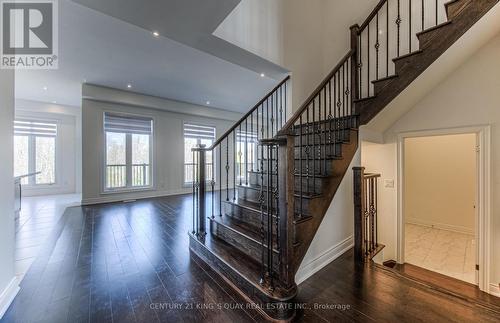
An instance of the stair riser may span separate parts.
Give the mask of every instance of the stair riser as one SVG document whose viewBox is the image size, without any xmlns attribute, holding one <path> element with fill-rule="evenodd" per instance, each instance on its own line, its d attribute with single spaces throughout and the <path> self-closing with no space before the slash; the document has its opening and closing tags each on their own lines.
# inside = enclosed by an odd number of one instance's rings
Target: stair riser
<svg viewBox="0 0 500 323">
<path fill-rule="evenodd" d="M 416 54 L 410 56 L 399 59 L 398 59 L 394 61 L 396 74 L 400 73 L 404 67 L 405 68 L 408 65 L 414 64 L 417 60 L 418 61 L 421 54 Z"/>
<path fill-rule="evenodd" d="M 304 123 L 300 126 L 295 126 L 294 128 L 295 132 L 299 133 L 301 127 L 303 133 L 309 132 L 307 130 L 308 128 L 310 132 L 313 129 L 317 130 L 319 129 L 324 130 L 345 129 L 357 128 L 358 126 L 356 118 L 351 116 L 351 117 L 340 118 L 336 120 L 334 119 L 322 121 L 316 121 L 316 123 L 312 123 L 312 117 L 311 117 L 309 125 L 306 122 L 305 116 L 302 122 Z M 322 119 L 326 119 L 325 118 L 322 114 Z M 316 116 L 317 120 L 319 116 Z"/>
<path fill-rule="evenodd" d="M 336 157 L 342 157 L 342 144 L 328 144 L 327 145 L 328 141 L 324 141 L 319 145 L 306 147 L 306 142 L 303 142 L 304 146 L 299 147 L 295 147 L 295 151 L 294 155 L 296 159 L 301 158 L 308 158 L 308 156 L 311 160 L 314 156 L 316 159 L 320 159 Z"/>
<path fill-rule="evenodd" d="M 424 49 L 428 47 L 432 42 L 447 34 L 447 29 L 452 28 L 452 24 L 448 24 L 441 27 L 422 34 L 419 34 L 418 36 L 420 47 L 420 49 Z"/>
<path fill-rule="evenodd" d="M 455 17 L 464 9 L 469 5 L 471 1 L 457 1 L 446 6 L 447 14 L 448 19 L 451 20 Z"/>
<path fill-rule="evenodd" d="M 311 159 L 310 160 L 304 159 L 302 161 L 296 158 L 294 167 L 297 173 L 299 171 L 303 174 L 310 173 L 308 174 L 325 175 L 332 175 L 332 169 L 331 167 L 334 160 L 328 159 L 325 161 L 323 158 L 322 160 L 316 159 L 317 160 Z M 268 166 L 266 162 L 263 168 L 264 172 L 268 172 Z M 276 172 L 276 168 L 274 163 L 271 167 L 272 172 Z"/>
<path fill-rule="evenodd" d="M 220 224 L 215 221 L 211 221 L 211 230 L 212 234 L 228 243 L 255 260 L 260 262 L 262 258 L 262 245 L 254 240 L 250 239 L 243 235 Z M 273 265 L 276 270 L 278 267 L 278 254 L 275 250 L 273 258 Z"/>
<path fill-rule="evenodd" d="M 242 199 L 256 203 L 259 203 L 259 199 L 260 191 L 253 189 L 245 187 L 238 187 L 238 196 L 241 200 Z M 302 205 L 304 214 L 307 214 L 310 199 L 306 198 L 302 198 Z M 298 211 L 300 210 L 300 197 L 296 196 L 298 197 L 295 197 L 295 210 Z M 303 193 L 304 194 L 308 193 L 307 192 L 304 188 Z"/>
<path fill-rule="evenodd" d="M 309 180 L 305 177 L 295 176 L 295 190 L 299 192 L 301 181 L 302 183 L 302 187 L 304 191 L 313 191 L 315 187 L 315 192 L 320 193 L 324 184 L 326 178 L 322 177 L 316 177 L 314 181 L 311 176 Z M 261 186 L 262 182 L 260 175 L 256 173 L 251 173 L 249 180 L 250 185 L 254 185 Z M 268 178 L 267 174 L 264 174 L 263 186 L 268 186 Z M 273 174 L 273 186 L 276 186 L 277 176 Z"/>
<path fill-rule="evenodd" d="M 257 304 L 269 304 L 272 306 L 264 307 L 264 311 L 270 316 L 276 320 L 280 320 L 284 322 L 290 321 L 294 316 L 295 310 L 290 308 L 289 305 L 290 300 L 278 301 L 269 297 L 256 288 L 252 283 L 242 277 L 240 273 L 230 266 L 227 265 L 205 247 L 197 239 L 190 235 L 190 247 L 191 253 L 196 260 L 206 263 L 207 267 L 215 271 L 220 278 L 227 281 L 230 281 L 232 285 L 237 287 L 237 292 L 245 295 Z M 296 292 L 296 288 L 292 292 Z"/>
<path fill-rule="evenodd" d="M 253 227 L 257 229 L 261 227 L 261 214 L 260 212 L 241 207 L 230 203 L 223 203 L 223 214 L 226 216 L 231 216 L 237 219 L 247 223 Z M 267 221 L 267 216 L 264 217 L 265 221 Z"/>
<path fill-rule="evenodd" d="M 373 82 L 374 88 L 374 93 L 375 95 L 385 88 L 386 87 L 392 82 L 395 80 L 397 80 L 397 78 L 389 78 L 384 80 Z"/>
<path fill-rule="evenodd" d="M 321 133 L 315 132 L 310 132 L 308 133 L 304 132 L 300 137 L 300 133 L 295 133 L 295 146 L 303 146 L 309 144 L 309 145 L 316 144 L 320 144 L 324 145 L 325 144 L 344 143 L 349 142 L 349 138 L 350 130 L 342 130 L 336 132 L 332 131 L 320 132 Z"/>
</svg>

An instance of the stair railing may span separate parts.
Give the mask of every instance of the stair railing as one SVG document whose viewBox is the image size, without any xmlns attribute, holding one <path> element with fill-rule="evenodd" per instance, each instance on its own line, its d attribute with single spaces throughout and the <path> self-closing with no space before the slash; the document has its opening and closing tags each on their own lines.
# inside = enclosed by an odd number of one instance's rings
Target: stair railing
<svg viewBox="0 0 500 323">
<path fill-rule="evenodd" d="M 419 48 L 417 34 L 427 29 L 434 27 L 447 20 L 444 5 L 448 0 L 381 0 L 363 23 L 357 29 L 357 41 L 359 50 L 357 54 L 358 86 L 359 97 L 355 99 L 368 98 L 373 95 L 374 91 L 372 82 L 388 78 L 395 74 L 393 60 L 417 52 Z"/>
<path fill-rule="evenodd" d="M 283 80 L 234 125 L 209 147 L 201 145 L 192 149 L 193 157 L 193 184 L 192 188 L 193 200 L 192 234 L 203 240 L 206 234 L 207 211 L 211 219 L 224 215 L 223 201 L 229 202 L 238 200 L 238 186 L 249 186 L 249 173 L 258 174 L 261 178 L 261 184 L 265 182 L 263 177 L 266 175 L 268 186 L 260 185 L 259 203 L 262 211 L 261 222 L 262 266 L 262 284 L 274 289 L 274 279 L 281 276 L 277 263 L 286 264 L 281 258 L 280 253 L 275 258 L 276 248 L 283 251 L 282 244 L 278 241 L 283 236 L 288 236 L 286 232 L 282 234 L 279 225 L 280 215 L 277 211 L 286 204 L 279 205 L 278 182 L 274 181 L 273 173 L 278 166 L 278 156 L 275 148 L 261 144 L 260 142 L 275 137 L 287 120 L 289 108 L 288 94 L 290 75 Z M 215 169 L 210 172 L 206 170 L 206 163 L 212 163 Z M 206 173 L 210 173 L 210 178 L 206 177 Z"/>
<path fill-rule="evenodd" d="M 369 261 L 383 246 L 378 241 L 378 181 L 381 176 L 380 174 L 373 174 L 365 173 L 365 167 L 353 167 L 354 185 L 354 232 L 355 246 L 354 248 L 355 256 L 358 261 Z"/>
</svg>

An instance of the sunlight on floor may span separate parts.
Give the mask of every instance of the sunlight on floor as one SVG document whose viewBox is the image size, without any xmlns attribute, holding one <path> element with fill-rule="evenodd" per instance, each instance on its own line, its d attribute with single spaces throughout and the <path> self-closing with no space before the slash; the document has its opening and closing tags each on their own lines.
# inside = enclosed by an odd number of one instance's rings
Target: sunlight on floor
<svg viewBox="0 0 500 323">
<path fill-rule="evenodd" d="M 67 207 L 80 205 L 81 198 L 81 194 L 68 194 L 66 195 L 43 196 L 35 197 L 23 197 L 21 210 L 16 218 L 16 238 L 15 265 L 16 275 L 20 282 L 35 259 L 40 247 L 64 212 Z"/>
</svg>

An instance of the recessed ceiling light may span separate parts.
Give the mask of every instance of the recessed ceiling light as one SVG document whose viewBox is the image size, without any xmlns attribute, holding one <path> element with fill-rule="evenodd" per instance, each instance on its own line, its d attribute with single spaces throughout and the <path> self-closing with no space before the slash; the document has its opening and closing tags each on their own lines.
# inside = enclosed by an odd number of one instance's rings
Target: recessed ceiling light
<svg viewBox="0 0 500 323">
<path fill-rule="evenodd" d="M 49 87 L 45 86 L 44 85 L 43 90 L 47 91 L 49 89 L 47 88 Z"/>
<path fill-rule="evenodd" d="M 210 105 L 212 103 L 210 101 L 206 101 L 206 105 Z"/>
<path fill-rule="evenodd" d="M 379 30 L 379 34 L 382 35 L 383 34 L 383 30 Z"/>
<path fill-rule="evenodd" d="M 53 104 L 57 104 L 57 101 L 52 101 Z"/>
<path fill-rule="evenodd" d="M 152 33 L 154 37 L 159 37 L 160 35 L 158 31 L 153 31 Z"/>
<path fill-rule="evenodd" d="M 87 79 L 83 79 L 83 83 L 87 83 Z"/>
<path fill-rule="evenodd" d="M 260 77 L 264 78 L 266 76 L 264 75 L 266 74 L 262 73 L 261 72 Z"/>
<path fill-rule="evenodd" d="M 128 89 L 132 88 L 132 85 L 131 84 L 127 84 L 127 88 L 130 88 Z"/>
</svg>

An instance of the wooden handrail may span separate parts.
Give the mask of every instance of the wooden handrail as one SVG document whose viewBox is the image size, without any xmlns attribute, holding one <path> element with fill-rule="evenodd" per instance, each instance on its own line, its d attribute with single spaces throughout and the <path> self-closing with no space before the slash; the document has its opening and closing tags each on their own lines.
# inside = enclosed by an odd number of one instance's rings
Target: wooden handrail
<svg viewBox="0 0 500 323">
<path fill-rule="evenodd" d="M 277 90 L 282 86 L 290 79 L 290 75 L 289 75 L 275 87 L 248 112 L 237 122 L 228 130 L 217 140 L 210 147 L 202 149 L 198 148 L 196 150 L 202 150 L 209 151 L 213 150 L 217 146 L 228 136 L 241 124 L 271 96 Z"/>
<path fill-rule="evenodd" d="M 343 58 L 324 79 L 320 84 L 301 106 L 287 122 L 278 133 L 277 136 L 281 136 L 286 135 L 289 130 L 299 118 L 301 114 L 305 111 L 310 104 L 317 96 L 320 92 L 333 77 L 348 60 L 350 58 L 355 54 L 355 51 L 351 49 Z"/>
<path fill-rule="evenodd" d="M 371 21 L 377 14 L 387 1 L 388 0 L 381 0 L 377 5 L 372 11 L 370 14 L 360 27 L 358 34 L 362 34 L 360 33 L 368 26 Z"/>
</svg>

